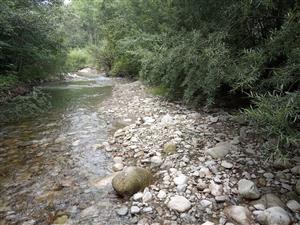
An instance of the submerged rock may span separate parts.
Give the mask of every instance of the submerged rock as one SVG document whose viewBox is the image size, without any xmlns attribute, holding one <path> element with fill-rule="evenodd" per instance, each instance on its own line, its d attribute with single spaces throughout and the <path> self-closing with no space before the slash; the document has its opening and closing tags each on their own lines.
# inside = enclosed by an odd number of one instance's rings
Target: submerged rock
<svg viewBox="0 0 300 225">
<path fill-rule="evenodd" d="M 123 171 L 119 173 L 114 177 L 112 181 L 112 185 L 114 189 L 119 195 L 124 196 L 130 196 L 143 189 L 151 184 L 153 180 L 152 174 L 146 169 L 138 167 L 128 167 L 123 170 Z"/>
</svg>

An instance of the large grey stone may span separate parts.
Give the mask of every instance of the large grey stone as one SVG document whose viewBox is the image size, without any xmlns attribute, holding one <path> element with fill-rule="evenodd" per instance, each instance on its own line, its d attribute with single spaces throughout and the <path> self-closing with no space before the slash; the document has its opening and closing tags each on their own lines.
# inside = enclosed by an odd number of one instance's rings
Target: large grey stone
<svg viewBox="0 0 300 225">
<path fill-rule="evenodd" d="M 271 207 L 262 212 L 263 213 L 258 214 L 257 219 L 262 225 L 289 225 L 292 223 L 291 219 L 289 215 L 285 210 L 280 207 Z"/>
<path fill-rule="evenodd" d="M 114 177 L 112 181 L 112 185 L 114 189 L 119 195 L 124 196 L 130 196 L 150 185 L 152 182 L 153 178 L 150 172 L 146 169 L 138 167 L 128 167 L 123 170 L 123 171 L 119 173 Z"/>
<path fill-rule="evenodd" d="M 256 224 L 252 220 L 250 211 L 246 208 L 242 206 L 230 206 L 224 209 L 224 211 L 225 215 L 233 222 L 239 225 L 252 225 Z"/>
<path fill-rule="evenodd" d="M 216 145 L 216 146 L 207 150 L 206 153 L 215 159 L 221 159 L 223 158 L 231 151 L 232 147 L 230 143 L 228 142 L 223 142 Z"/>
<path fill-rule="evenodd" d="M 238 189 L 239 193 L 243 198 L 250 199 L 258 199 L 260 196 L 259 190 L 258 189 L 255 184 L 255 183 L 250 180 L 243 179 L 238 182 Z"/>
<path fill-rule="evenodd" d="M 252 201 L 251 204 L 254 205 L 260 204 L 264 205 L 265 208 L 268 208 L 278 206 L 284 208 L 285 206 L 285 205 L 281 200 L 280 198 L 275 195 L 271 193 L 270 193 L 263 195 L 261 198 L 255 201 Z"/>
</svg>

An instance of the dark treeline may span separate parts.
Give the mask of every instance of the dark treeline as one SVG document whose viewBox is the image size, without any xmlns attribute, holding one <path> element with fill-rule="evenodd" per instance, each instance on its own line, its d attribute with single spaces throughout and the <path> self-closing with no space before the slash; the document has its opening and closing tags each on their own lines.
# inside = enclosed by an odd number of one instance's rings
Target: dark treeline
<svg viewBox="0 0 300 225">
<path fill-rule="evenodd" d="M 18 82 L 25 82 L 44 78 L 48 75 L 57 73 L 63 65 L 64 61 L 63 39 L 61 22 L 62 8 L 62 2 L 57 0 L 46 1 L 38 0 L 35 1 L 31 0 L 2 0 L 0 4 L 0 91 Z"/>
<path fill-rule="evenodd" d="M 158 92 L 171 99 L 180 100 L 193 105 L 212 105 L 218 102 L 237 101 L 241 96 L 250 99 L 252 104 L 243 110 L 243 115 L 264 133 L 267 141 L 266 148 L 272 156 L 280 156 L 292 153 L 299 149 L 300 79 L 300 6 L 298 0 L 225 0 L 221 1 L 211 0 L 109 0 L 73 0 L 68 6 L 56 1 L 46 3 L 42 1 L 23 1 L 20 6 L 17 1 L 5 1 L 0 5 L 6 13 L 0 15 L 1 30 L 0 55 L 2 61 L 0 69 L 1 74 L 24 76 L 32 70 L 38 73 L 60 57 L 62 45 L 69 50 L 64 67 L 72 71 L 90 64 L 106 70 L 110 76 L 123 76 L 138 78 L 155 87 Z M 63 25 L 59 19 L 63 14 Z M 39 14 L 39 19 L 33 18 Z M 22 7 L 28 9 L 22 11 Z"/>
</svg>

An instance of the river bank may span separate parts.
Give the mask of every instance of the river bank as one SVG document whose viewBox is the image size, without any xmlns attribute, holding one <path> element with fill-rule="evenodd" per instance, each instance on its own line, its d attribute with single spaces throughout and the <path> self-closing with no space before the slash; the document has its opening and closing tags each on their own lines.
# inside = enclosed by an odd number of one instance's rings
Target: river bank
<svg viewBox="0 0 300 225">
<path fill-rule="evenodd" d="M 271 219 L 279 215 L 285 220 L 282 224 L 296 224 L 299 220 L 299 195 L 295 192 L 299 190 L 299 158 L 295 158 L 287 163 L 279 161 L 274 164 L 266 162 L 262 156 L 261 149 L 261 144 L 255 137 L 254 130 L 245 124 L 236 122 L 229 113 L 219 110 L 212 112 L 198 112 L 190 110 L 179 104 L 167 102 L 150 94 L 147 88 L 139 82 L 118 84 L 114 87 L 112 97 L 101 103 L 101 108 L 110 120 L 111 127 L 117 127 L 121 129 L 112 129 L 110 138 L 101 145 L 106 151 L 113 155 L 115 163 L 111 170 L 118 171 L 127 166 L 138 166 L 150 169 L 155 177 L 155 182 L 142 193 L 138 193 L 124 203 L 120 203 L 115 213 L 130 219 L 131 223 L 146 224 L 228 224 L 253 224 L 258 220 L 267 224 L 274 224 Z"/>
</svg>

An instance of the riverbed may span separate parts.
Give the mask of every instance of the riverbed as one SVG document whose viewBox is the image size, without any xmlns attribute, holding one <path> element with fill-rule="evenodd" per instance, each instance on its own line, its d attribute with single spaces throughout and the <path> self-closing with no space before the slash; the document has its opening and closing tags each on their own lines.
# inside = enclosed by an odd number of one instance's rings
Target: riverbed
<svg viewBox="0 0 300 225">
<path fill-rule="evenodd" d="M 100 107 L 103 100 L 110 98 L 114 81 L 99 74 L 85 74 L 83 75 L 76 75 L 64 81 L 45 85 L 40 87 L 40 91 L 46 95 L 49 107 L 44 112 L 37 115 L 1 125 L 0 132 L 0 190 L 1 194 L 0 205 L 0 224 L 47 224 L 58 223 L 81 224 L 124 224 L 116 214 L 113 208 L 118 199 L 112 189 L 102 184 L 101 180 L 110 173 L 111 159 L 100 147 L 102 142 L 106 140 L 110 126 Z"/>
</svg>

